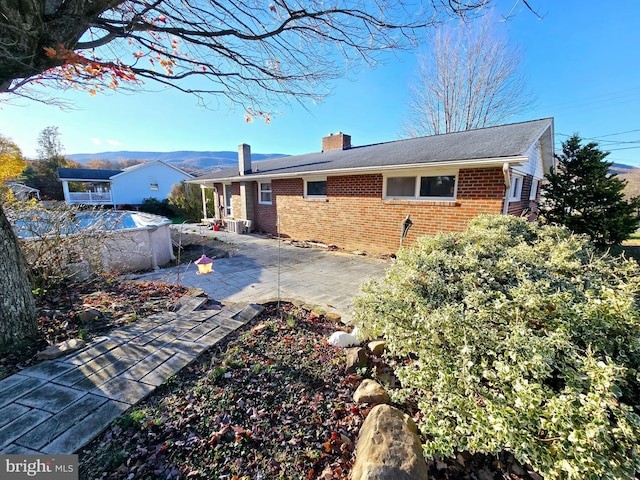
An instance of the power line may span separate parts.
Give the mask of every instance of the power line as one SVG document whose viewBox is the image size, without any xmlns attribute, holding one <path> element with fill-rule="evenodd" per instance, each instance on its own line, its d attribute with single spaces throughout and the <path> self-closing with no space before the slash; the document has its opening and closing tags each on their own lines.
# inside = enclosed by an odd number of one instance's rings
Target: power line
<svg viewBox="0 0 640 480">
<path fill-rule="evenodd" d="M 632 147 L 610 148 L 607 147 L 611 146 L 621 145 L 636 144 L 640 144 L 640 140 L 633 140 L 627 141 L 621 140 L 617 141 L 609 140 L 599 140 L 603 138 L 614 136 L 631 133 L 639 132 L 640 128 L 635 130 L 632 130 L 604 135 L 593 137 L 580 137 L 581 139 L 588 140 L 592 140 L 602 145 L 610 150 L 632 149 L 640 147 Z M 568 137 L 574 136 L 563 133 L 557 132 L 557 135 Z"/>
<path fill-rule="evenodd" d="M 604 135 L 597 137 L 593 137 L 596 138 L 601 138 L 613 136 L 630 133 L 640 132 L 640 129 L 633 129 L 635 130 L 630 130 L 628 131 L 615 133 L 611 134 Z"/>
</svg>

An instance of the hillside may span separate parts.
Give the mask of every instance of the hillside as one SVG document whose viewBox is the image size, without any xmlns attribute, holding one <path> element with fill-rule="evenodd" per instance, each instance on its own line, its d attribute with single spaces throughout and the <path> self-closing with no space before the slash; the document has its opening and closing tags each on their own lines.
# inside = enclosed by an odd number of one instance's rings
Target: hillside
<svg viewBox="0 0 640 480">
<path fill-rule="evenodd" d="M 640 170 L 638 167 L 630 165 L 617 163 L 613 163 L 613 164 L 610 169 L 611 173 L 621 174 L 625 174 L 630 173 L 635 170 Z"/>
<path fill-rule="evenodd" d="M 236 165 L 238 156 L 237 152 L 231 151 L 185 151 L 163 152 L 117 151 L 113 152 L 106 152 L 87 154 L 72 154 L 66 155 L 67 158 L 78 163 L 84 164 L 92 160 L 104 160 L 116 162 L 126 160 L 146 161 L 159 160 L 173 165 L 179 168 L 192 172 L 203 173 L 222 169 Z M 286 156 L 285 154 L 270 154 L 252 153 L 252 161 L 258 161 L 271 158 Z"/>
</svg>

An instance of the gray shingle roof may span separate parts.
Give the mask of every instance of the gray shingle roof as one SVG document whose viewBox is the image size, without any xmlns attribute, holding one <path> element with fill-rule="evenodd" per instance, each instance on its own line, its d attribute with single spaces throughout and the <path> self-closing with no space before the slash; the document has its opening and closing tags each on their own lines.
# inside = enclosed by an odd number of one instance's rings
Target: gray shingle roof
<svg viewBox="0 0 640 480">
<path fill-rule="evenodd" d="M 552 123 L 551 118 L 537 120 L 467 131 L 401 140 L 364 146 L 358 146 L 345 150 L 334 150 L 284 157 L 252 163 L 252 173 L 243 177 L 248 179 L 254 176 L 298 176 L 356 169 L 370 169 L 429 165 L 457 161 L 472 163 L 479 160 L 508 158 L 522 156 Z M 239 175 L 238 166 L 197 177 L 195 181 L 236 179 Z"/>
<path fill-rule="evenodd" d="M 81 168 L 58 168 L 58 175 L 60 179 L 73 180 L 108 180 L 113 176 L 123 172 L 120 170 L 93 169 Z"/>
</svg>

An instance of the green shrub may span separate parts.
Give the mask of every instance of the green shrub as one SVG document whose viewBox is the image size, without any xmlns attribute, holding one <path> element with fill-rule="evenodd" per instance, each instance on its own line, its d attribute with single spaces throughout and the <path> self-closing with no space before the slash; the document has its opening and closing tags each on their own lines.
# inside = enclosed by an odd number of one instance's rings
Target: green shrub
<svg viewBox="0 0 640 480">
<path fill-rule="evenodd" d="M 168 217 L 173 216 L 174 212 L 170 204 L 168 199 L 159 200 L 152 197 L 147 198 L 143 199 L 142 203 L 139 208 L 140 211 L 152 214 L 164 216 Z"/>
<path fill-rule="evenodd" d="M 522 464 L 530 464 L 547 479 L 633 478 L 640 465 L 636 442 L 640 435 L 639 405 L 640 321 L 637 302 L 640 298 L 639 264 L 597 252 L 584 237 L 574 235 L 562 227 L 540 226 L 515 217 L 484 215 L 473 220 L 465 232 L 420 239 L 414 247 L 400 250 L 397 261 L 382 280 L 365 284 L 353 314 L 364 336 L 386 336 L 388 353 L 407 359 L 396 372 L 403 389 L 391 392 L 397 401 L 410 396 L 417 399 L 421 413 L 417 421 L 427 440 L 424 453 L 451 456 L 460 451 L 486 453 L 511 452 Z"/>
<path fill-rule="evenodd" d="M 203 215 L 202 200 L 202 189 L 197 185 L 182 182 L 174 185 L 168 197 L 168 201 L 177 214 L 188 221 L 195 222 L 199 222 Z M 205 189 L 208 215 L 212 217 L 215 213 L 215 208 L 213 198 L 213 189 Z"/>
</svg>

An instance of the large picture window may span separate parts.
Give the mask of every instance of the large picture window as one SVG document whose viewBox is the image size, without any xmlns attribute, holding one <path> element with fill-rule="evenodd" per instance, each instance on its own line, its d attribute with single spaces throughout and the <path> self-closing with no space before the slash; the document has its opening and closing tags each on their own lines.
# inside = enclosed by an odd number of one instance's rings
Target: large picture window
<svg viewBox="0 0 640 480">
<path fill-rule="evenodd" d="M 443 197 L 452 198 L 454 194 L 455 182 L 456 177 L 452 175 L 447 175 L 443 176 L 438 176 L 420 177 L 420 184 L 419 197 Z"/>
<path fill-rule="evenodd" d="M 389 199 L 397 198 L 400 199 L 426 199 L 449 200 L 455 199 L 456 179 L 456 175 L 437 175 L 433 176 L 413 176 L 391 177 L 386 177 L 386 192 L 385 197 Z"/>
<path fill-rule="evenodd" d="M 316 198 L 326 198 L 326 178 L 321 179 L 313 179 L 305 180 L 305 197 Z"/>
<path fill-rule="evenodd" d="M 387 196 L 394 197 L 415 197 L 415 191 L 416 177 L 391 177 L 387 179 Z"/>
</svg>

